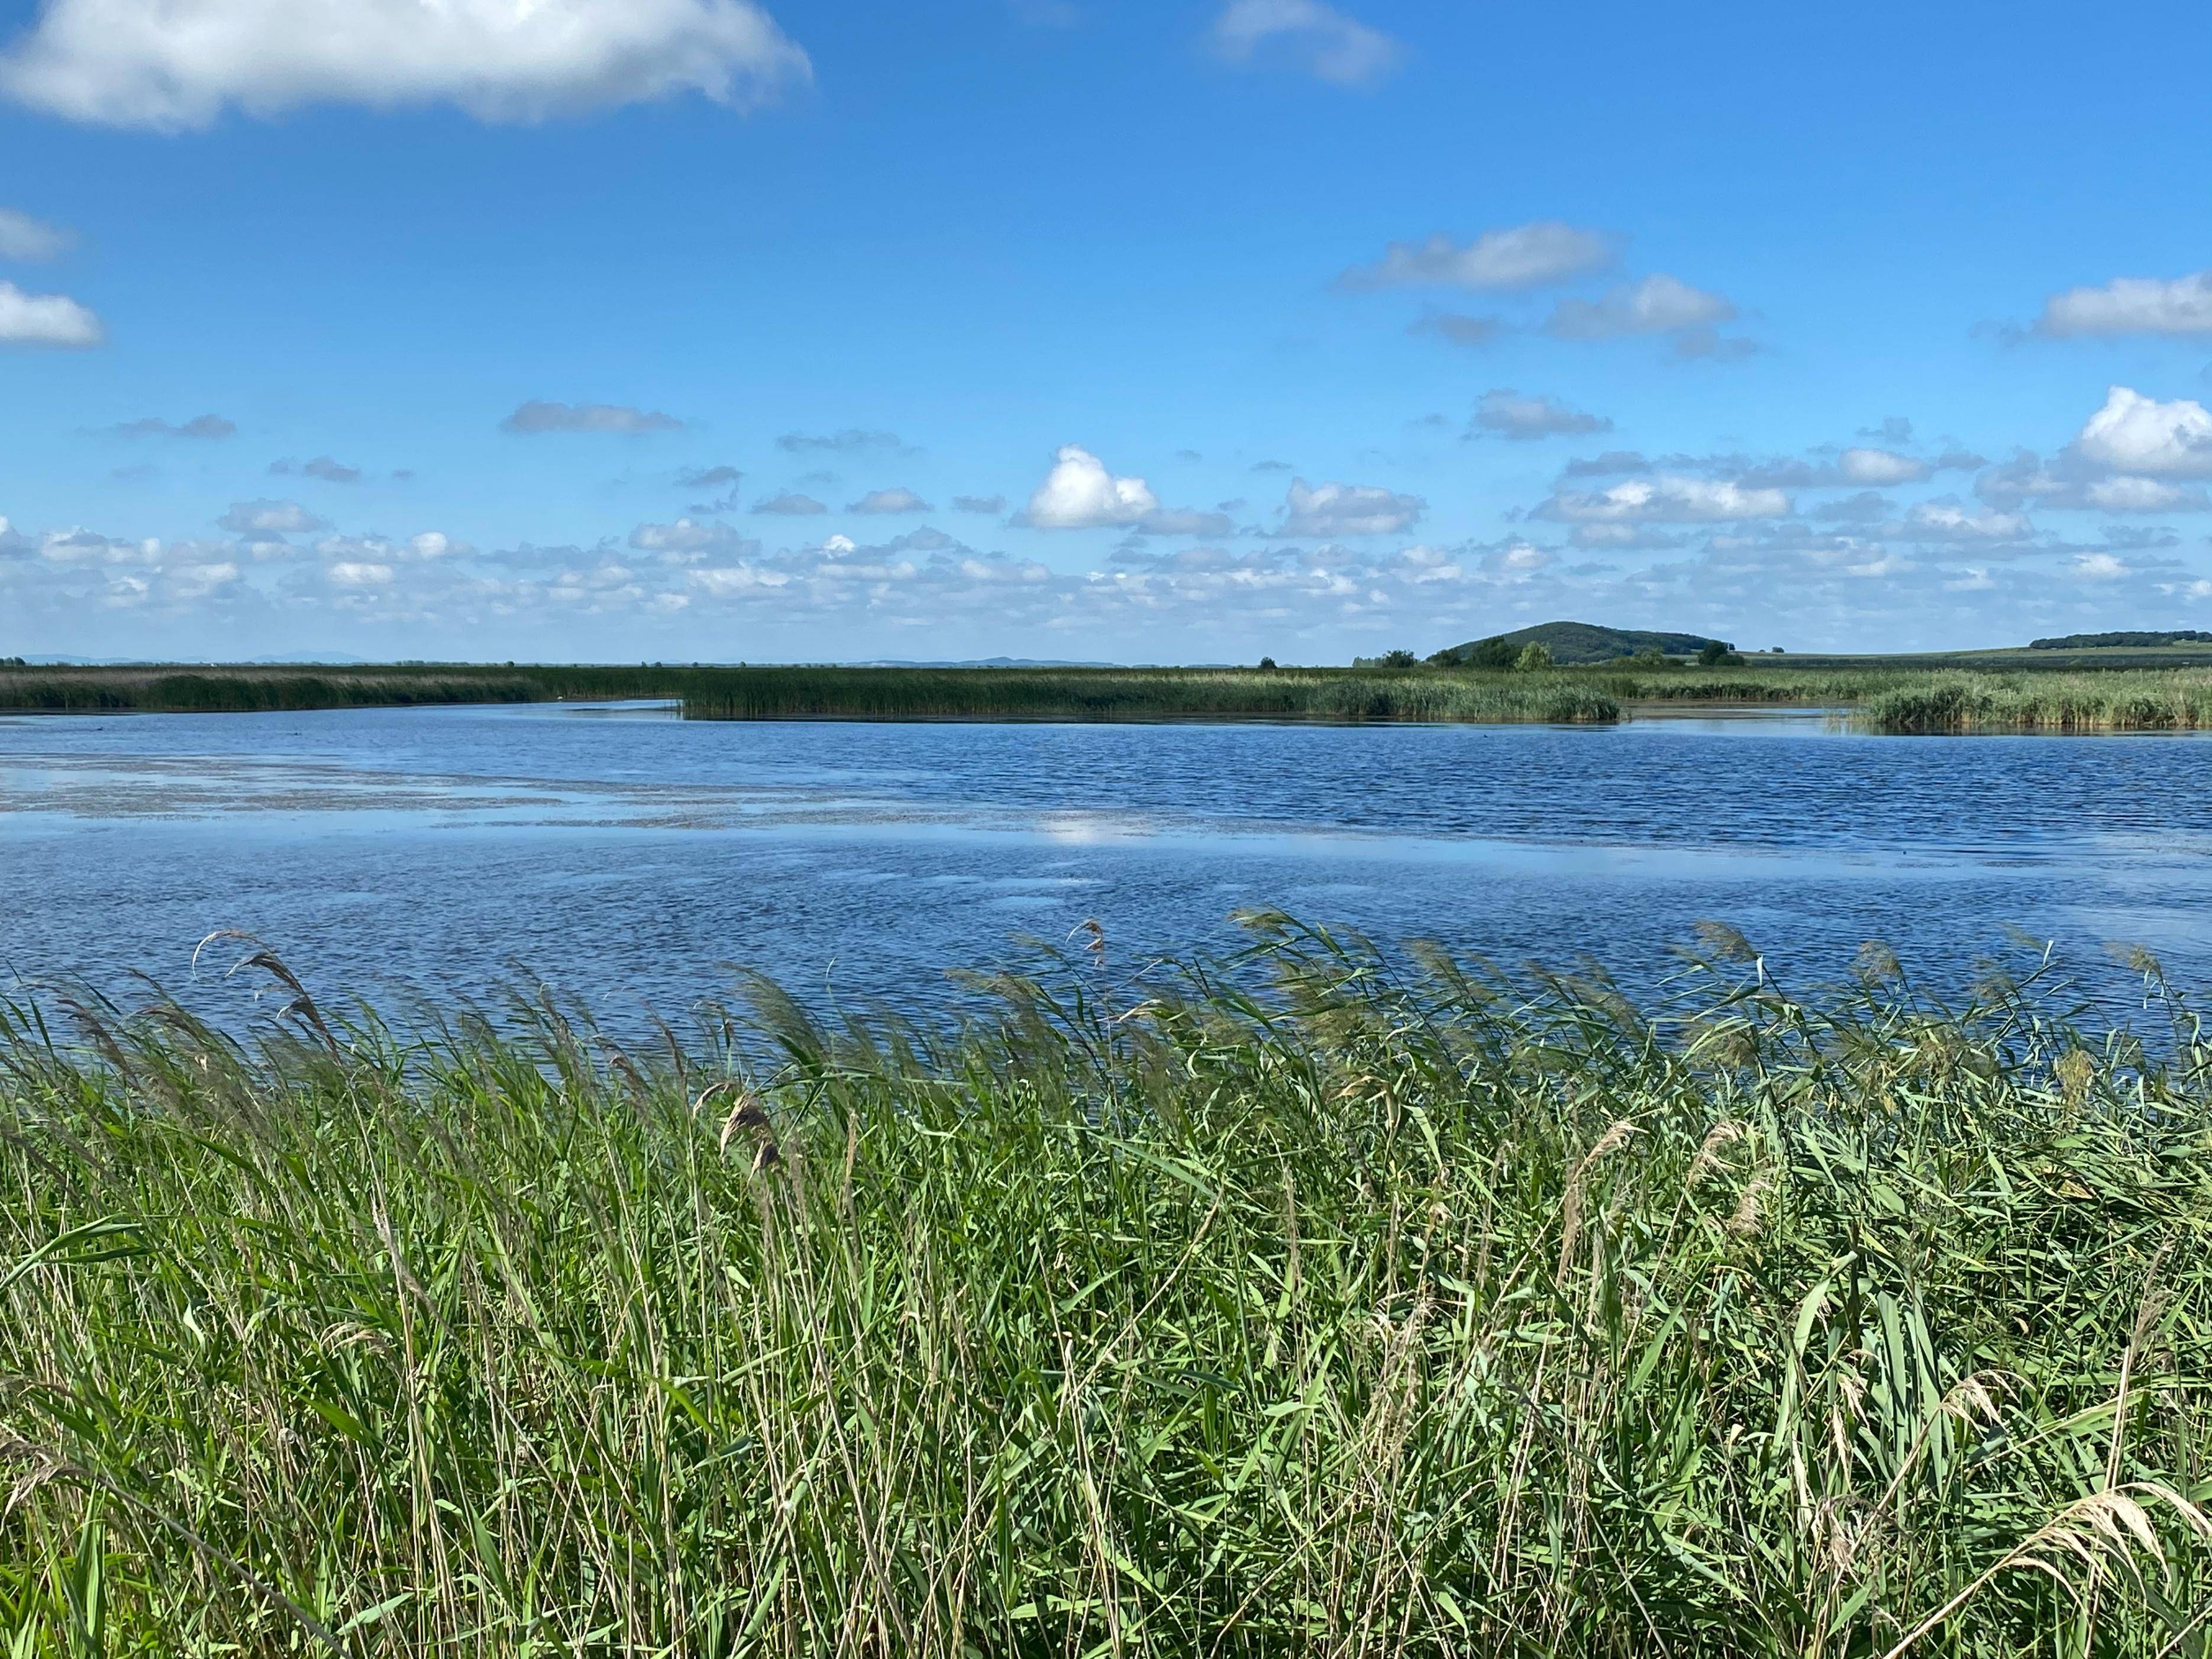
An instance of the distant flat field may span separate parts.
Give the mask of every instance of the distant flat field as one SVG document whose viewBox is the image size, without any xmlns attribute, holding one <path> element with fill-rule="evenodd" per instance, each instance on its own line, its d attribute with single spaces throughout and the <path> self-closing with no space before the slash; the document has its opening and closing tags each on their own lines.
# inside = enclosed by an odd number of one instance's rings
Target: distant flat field
<svg viewBox="0 0 2212 1659">
<path fill-rule="evenodd" d="M 2212 666 L 2212 645 L 2196 643 L 2160 647 L 2124 647 L 2043 650 L 2014 647 L 1910 654 L 1759 653 L 1749 659 L 1756 665 L 1784 664 L 1817 668 L 1874 668 L 1894 666 L 1923 671 L 1981 668 L 2036 671 L 2086 668 L 2136 668 Z"/>
</svg>

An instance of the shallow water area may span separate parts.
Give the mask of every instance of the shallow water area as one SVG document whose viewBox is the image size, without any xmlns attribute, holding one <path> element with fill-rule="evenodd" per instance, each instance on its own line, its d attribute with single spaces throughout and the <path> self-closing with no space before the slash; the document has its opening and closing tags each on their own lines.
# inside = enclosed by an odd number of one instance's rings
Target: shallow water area
<svg viewBox="0 0 2212 1659">
<path fill-rule="evenodd" d="M 2212 750 L 2202 738 L 1881 738 L 1850 732 L 1824 711 L 1669 711 L 1612 727 L 685 723 L 664 704 L 0 719 L 0 870 L 6 873 L 4 972 L 44 981 L 77 976 L 128 995 L 132 970 L 210 998 L 228 956 L 191 954 L 210 933 L 236 928 L 265 939 L 317 989 L 390 1000 L 410 991 L 483 994 L 526 966 L 623 1022 L 647 1006 L 673 1014 L 729 985 L 728 963 L 763 970 L 814 1001 L 929 1009 L 945 1001 L 944 970 L 1017 962 L 1022 935 L 1060 942 L 1095 916 L 1117 970 L 1155 954 L 1235 948 L 1234 909 L 1269 906 L 1393 941 L 1419 935 L 1502 962 L 1600 960 L 1628 986 L 1650 988 L 1680 966 L 1668 949 L 1706 916 L 1739 927 L 1788 985 L 1838 980 L 1864 939 L 1885 939 L 1920 977 L 1963 989 L 1984 958 L 2033 962 L 2008 928 L 2056 942 L 2057 961 L 2106 1009 L 2124 1010 L 2139 982 L 2108 957 L 2108 941 L 2145 944 L 2187 985 L 2212 969 Z"/>
</svg>

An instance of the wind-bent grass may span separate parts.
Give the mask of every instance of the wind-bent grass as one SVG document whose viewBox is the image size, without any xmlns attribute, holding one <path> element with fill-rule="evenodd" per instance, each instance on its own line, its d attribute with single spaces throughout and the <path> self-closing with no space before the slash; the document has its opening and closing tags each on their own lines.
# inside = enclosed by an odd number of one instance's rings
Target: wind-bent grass
<svg viewBox="0 0 2212 1659">
<path fill-rule="evenodd" d="M 1848 709 L 1864 729 L 1889 732 L 2138 731 L 2212 728 L 2212 669 L 2025 667 L 1989 672 L 1933 671 L 1895 666 L 1790 665 L 1766 659 L 1737 667 L 1656 667 L 1626 663 L 1545 671 L 1167 668 L 901 668 L 407 665 L 313 671 L 269 668 L 0 669 L 0 712 L 215 712 L 651 697 L 679 700 L 687 717 L 698 720 L 1253 720 L 1607 723 L 1633 717 L 1638 705 L 1762 703 Z"/>
<path fill-rule="evenodd" d="M 276 1034 L 244 1048 L 166 1005 L 130 1019 L 85 1003 L 66 1044 L 19 1011 L 0 1037 L 0 1626 L 19 1655 L 407 1654 L 2172 1656 L 2202 1652 L 2208 1601 L 2212 1048 L 2180 1006 L 2167 1060 L 2069 1029 L 2033 982 L 1946 1012 L 1870 952 L 1859 990 L 1800 1003 L 1740 963 L 1701 969 L 1695 1013 L 1639 1011 L 1601 979 L 1553 978 L 1533 997 L 1433 952 L 1402 979 L 1367 951 L 1262 917 L 1261 955 L 1237 976 L 1154 974 L 1143 993 L 1072 967 L 1057 991 L 1014 979 L 956 1036 L 879 1025 L 825 1030 L 760 987 L 755 1033 L 630 1051 L 542 1002 L 516 1036 L 459 1013 L 410 1034 L 332 1021 L 301 997 Z"/>
</svg>

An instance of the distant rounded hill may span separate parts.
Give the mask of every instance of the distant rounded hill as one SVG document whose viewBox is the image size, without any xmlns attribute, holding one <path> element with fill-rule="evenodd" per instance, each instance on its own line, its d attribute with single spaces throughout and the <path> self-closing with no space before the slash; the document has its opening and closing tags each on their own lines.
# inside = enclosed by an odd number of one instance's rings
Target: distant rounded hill
<svg viewBox="0 0 2212 1659">
<path fill-rule="evenodd" d="M 2123 631 L 2080 634 L 2032 640 L 2029 650 L 2073 650 L 2122 647 L 2161 647 L 2184 644 L 2212 643 L 2212 631 L 2180 629 L 2159 631 Z"/>
<path fill-rule="evenodd" d="M 1576 665 L 1604 662 L 1655 651 L 1671 656 L 1695 656 L 1712 644 L 1732 652 L 1732 643 L 1692 634 L 1617 629 L 1573 621 L 1555 621 L 1440 650 L 1431 660 L 1473 665 L 1511 662 L 1528 644 L 1541 644 L 1558 665 Z"/>
</svg>

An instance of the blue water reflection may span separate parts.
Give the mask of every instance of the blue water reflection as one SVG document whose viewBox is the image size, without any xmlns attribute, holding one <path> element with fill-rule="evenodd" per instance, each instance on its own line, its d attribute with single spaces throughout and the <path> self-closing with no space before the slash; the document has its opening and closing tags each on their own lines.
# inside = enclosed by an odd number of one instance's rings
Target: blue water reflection
<svg viewBox="0 0 2212 1659">
<path fill-rule="evenodd" d="M 1851 734 L 1821 715 L 1641 720 L 1614 728 L 682 723 L 663 708 L 635 706 L 0 720 L 0 869 L 10 920 L 0 955 L 9 971 L 121 986 L 131 969 L 183 985 L 195 942 L 220 927 L 267 939 L 315 983 L 385 998 L 404 988 L 482 990 L 523 963 L 606 1008 L 679 1008 L 726 985 L 730 961 L 765 970 L 816 999 L 924 1006 L 940 999 L 943 969 L 1005 963 L 1017 934 L 1057 938 L 1096 915 L 1119 958 L 1232 945 L 1231 910 L 1264 904 L 1395 939 L 1419 934 L 1506 962 L 1594 956 L 1632 985 L 1656 981 L 1698 917 L 1727 918 L 1795 981 L 1838 978 L 1863 939 L 1883 938 L 1923 975 L 1964 985 L 1980 957 L 2016 952 L 2007 927 L 2057 940 L 2061 957 L 2104 1000 L 2124 1000 L 2130 983 L 2103 951 L 2107 940 L 2142 942 L 2197 984 L 2212 969 L 2212 746 L 2196 738 L 1884 739 Z"/>
</svg>

